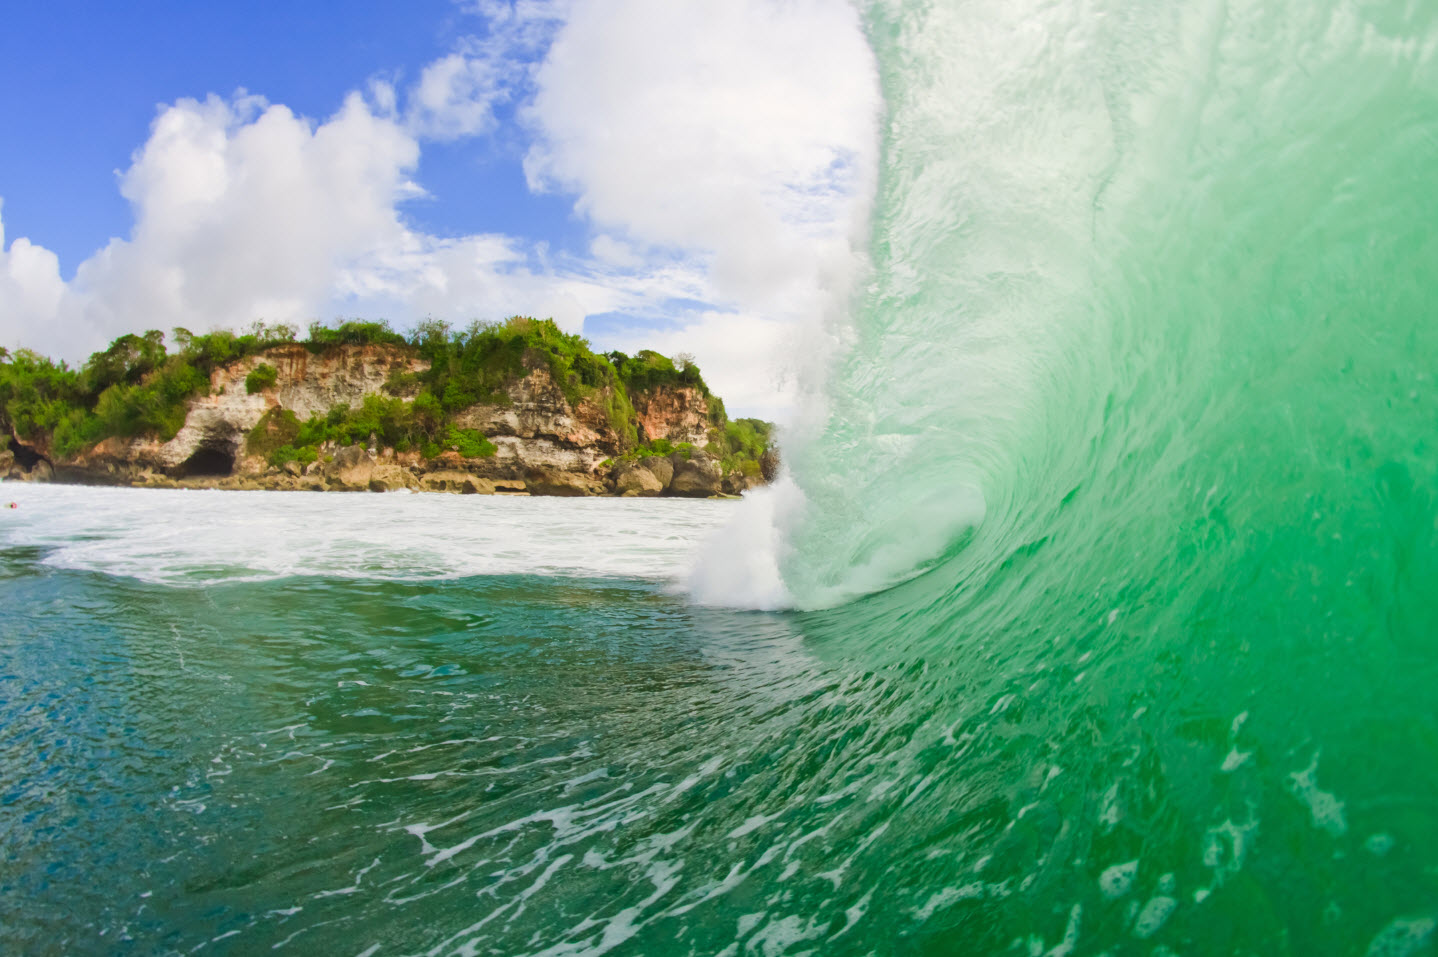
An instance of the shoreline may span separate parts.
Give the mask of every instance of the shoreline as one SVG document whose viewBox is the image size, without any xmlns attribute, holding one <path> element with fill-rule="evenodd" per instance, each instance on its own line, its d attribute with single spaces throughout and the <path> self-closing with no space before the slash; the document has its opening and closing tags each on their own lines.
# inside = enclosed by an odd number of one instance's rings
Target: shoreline
<svg viewBox="0 0 1438 957">
<path fill-rule="evenodd" d="M 736 476 L 724 476 L 715 457 L 699 449 L 617 463 L 607 462 L 589 473 L 542 468 L 527 469 L 498 468 L 488 459 L 465 459 L 451 452 L 427 461 L 386 448 L 382 451 L 351 446 L 335 449 L 307 465 L 292 462 L 279 469 L 251 457 L 226 474 L 177 474 L 104 456 L 90 462 L 55 465 L 41 457 L 25 468 L 12 457 L 0 465 L 0 481 L 92 487 L 207 489 L 229 491 L 384 492 L 402 491 L 448 494 L 504 495 L 530 497 L 576 497 L 738 499 L 743 492 L 766 482 L 735 481 Z"/>
</svg>

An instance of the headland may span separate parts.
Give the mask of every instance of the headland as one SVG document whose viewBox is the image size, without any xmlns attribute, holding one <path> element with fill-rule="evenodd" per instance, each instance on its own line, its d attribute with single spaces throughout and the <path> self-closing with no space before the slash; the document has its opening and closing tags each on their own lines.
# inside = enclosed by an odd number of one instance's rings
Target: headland
<svg viewBox="0 0 1438 957">
<path fill-rule="evenodd" d="M 690 357 L 594 352 L 586 340 L 560 330 L 552 321 L 516 317 L 461 330 L 431 319 L 405 337 L 382 322 L 315 323 L 301 340 L 291 326 L 257 324 L 244 335 L 221 331 L 198 335 L 176 328 L 169 341 L 158 331 L 122 336 L 76 370 L 29 351 L 0 352 L 0 478 L 130 486 L 331 491 L 429 491 L 480 494 L 730 497 L 773 479 L 779 464 L 769 422 L 730 418 Z"/>
</svg>

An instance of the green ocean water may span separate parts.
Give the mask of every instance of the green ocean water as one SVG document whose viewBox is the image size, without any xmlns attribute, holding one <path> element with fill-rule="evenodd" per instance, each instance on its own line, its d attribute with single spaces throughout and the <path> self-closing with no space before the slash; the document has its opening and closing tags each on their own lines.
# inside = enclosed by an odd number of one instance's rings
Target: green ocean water
<svg viewBox="0 0 1438 957">
<path fill-rule="evenodd" d="M 23 500 L 24 525 L 0 526 L 0 951 L 22 953 L 629 954 L 1432 955 L 1438 885 L 1438 6 L 1417 2 L 875 2 L 863 11 L 887 102 L 871 261 L 826 387 L 826 424 L 787 447 L 793 486 L 773 497 L 779 569 L 795 611 L 701 608 L 663 570 L 724 517 L 702 502 L 660 516 L 557 503 L 544 527 L 586 531 L 545 543 L 491 511 L 468 516 L 389 496 L 304 497 L 313 527 L 497 528 L 481 568 L 464 564 L 479 545 L 393 559 L 379 533 L 326 554 L 245 523 L 293 507 L 294 496 L 209 500 L 199 513 L 141 490 L 103 501 L 104 524 L 80 519 L 88 492 Z M 632 556 L 566 565 L 565 553 Z M 674 550 L 626 552 L 672 534 Z"/>
</svg>

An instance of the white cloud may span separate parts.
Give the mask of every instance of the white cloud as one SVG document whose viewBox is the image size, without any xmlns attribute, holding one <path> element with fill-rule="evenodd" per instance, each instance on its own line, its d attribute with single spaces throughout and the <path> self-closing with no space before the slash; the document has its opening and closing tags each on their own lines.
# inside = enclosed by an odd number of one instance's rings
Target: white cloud
<svg viewBox="0 0 1438 957">
<path fill-rule="evenodd" d="M 66 283 L 53 252 L 19 237 L 6 249 L 0 223 L 0 341 L 78 360 L 120 333 L 147 329 L 241 327 L 258 318 L 295 322 L 341 314 L 388 318 L 402 325 L 429 314 L 461 322 L 516 313 L 549 316 L 575 332 L 596 314 L 632 315 L 643 334 L 613 336 L 599 347 L 692 352 L 732 410 L 772 412 L 783 406 L 776 389 L 787 373 L 783 345 L 799 322 L 816 320 L 847 288 L 875 164 L 876 80 L 853 10 L 841 0 L 732 0 L 480 1 L 488 32 L 434 62 L 401 94 L 393 80 L 375 78 L 321 123 L 252 95 L 180 101 L 162 108 L 119 184 L 135 215 L 132 231 L 95 252 Z M 525 165 L 535 187 L 570 192 L 594 229 L 587 256 L 554 255 L 543 243 L 486 233 L 450 238 L 428 235 L 406 223 L 402 204 L 424 192 L 413 180 L 424 140 L 473 136 L 494 128 L 496 103 L 527 98 L 525 128 L 535 136 Z"/>
<path fill-rule="evenodd" d="M 60 276 L 58 259 L 54 253 L 23 238 L 17 239 L 6 249 L 3 218 L 0 218 L 0 333 L 6 337 L 4 344 L 26 345 L 30 331 L 54 315 L 65 292 L 64 284 Z M 4 206 L 0 202 L 0 214 Z"/>
<path fill-rule="evenodd" d="M 639 327 L 606 337 L 605 347 L 633 354 L 642 349 L 651 349 L 670 356 L 685 351 L 694 355 L 710 388 L 722 397 L 731 415 L 784 419 L 789 402 L 784 397 L 791 375 L 788 359 L 792 356 L 795 327 L 787 322 L 744 313 L 708 311 L 693 316 L 690 321 L 663 329 Z"/>
<path fill-rule="evenodd" d="M 352 94 L 334 117 L 317 127 L 278 105 L 244 94 L 233 99 L 182 100 L 158 113 L 149 138 L 121 178 L 121 191 L 133 208 L 135 223 L 129 239 L 114 239 L 81 265 L 38 327 L 32 315 L 21 330 L 2 330 L 7 336 L 70 355 L 96 347 L 119 332 L 184 325 L 196 328 L 245 325 L 257 318 L 296 319 L 310 318 L 329 295 L 340 264 L 396 243 L 405 233 L 395 205 L 418 190 L 407 176 L 418 160 L 418 143 L 393 122 L 373 114 L 359 94 Z"/>
<path fill-rule="evenodd" d="M 485 35 L 466 37 L 454 52 L 427 65 L 408 95 L 408 127 L 417 135 L 425 139 L 452 140 L 492 131 L 496 123 L 495 109 L 499 104 L 524 96 L 530 86 L 535 58 L 543 51 L 569 6 L 561 0 L 480 0 L 465 9 L 483 20 Z"/>
<path fill-rule="evenodd" d="M 840 0 L 728 0 L 586 0 L 575 4 L 537 76 L 537 91 L 527 116 L 538 136 L 525 164 L 533 187 L 575 192 L 579 208 L 598 226 L 645 243 L 688 249 L 708 256 L 715 294 L 747 306 L 792 311 L 807 308 L 826 261 L 845 257 L 861 219 L 876 163 L 877 79 L 853 8 Z"/>
<path fill-rule="evenodd" d="M 485 59 L 455 53 L 429 64 L 424 70 L 409 99 L 410 113 L 409 126 L 418 135 L 439 140 L 451 140 L 487 131 L 495 125 L 494 106 L 504 95 L 497 64 Z"/>
<path fill-rule="evenodd" d="M 535 78 L 536 91 L 524 115 L 536 137 L 525 163 L 532 188 L 574 193 L 578 208 L 599 232 L 592 253 L 608 263 L 667 250 L 705 278 L 697 298 L 723 308 L 693 312 L 651 341 L 692 352 L 731 407 L 785 415 L 799 388 L 816 389 L 826 364 L 828 338 L 817 332 L 845 309 L 863 265 L 868 210 L 876 176 L 879 109 L 878 76 L 853 6 L 841 0 L 577 0 Z M 804 350 L 784 347 L 801 337 L 811 344 Z"/>
</svg>

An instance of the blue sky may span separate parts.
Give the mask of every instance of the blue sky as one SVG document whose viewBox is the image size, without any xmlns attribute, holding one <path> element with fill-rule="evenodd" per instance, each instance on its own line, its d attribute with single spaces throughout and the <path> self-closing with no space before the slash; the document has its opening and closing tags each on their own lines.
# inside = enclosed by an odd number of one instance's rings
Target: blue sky
<svg viewBox="0 0 1438 957">
<path fill-rule="evenodd" d="M 7 232 L 30 237 L 57 252 L 66 275 L 109 238 L 129 231 L 130 208 L 117 189 L 116 174 L 145 139 L 157 108 L 178 99 L 245 89 L 310 117 L 326 117 L 365 77 L 415 78 L 426 65 L 487 26 L 484 16 L 465 12 L 450 0 L 271 5 L 262 18 L 240 5 L 142 1 L 133 5 L 91 2 L 17 6 L 0 35 L 0 59 L 11 79 L 0 88 L 0 127 L 16 147 L 0 152 L 0 186 Z M 421 157 L 419 177 L 434 199 L 411 204 L 406 211 L 417 223 L 440 234 L 460 235 L 482 224 L 488 229 L 545 238 L 571 246 L 583 242 L 584 230 L 567 196 L 534 196 L 524 188 L 523 143 L 512 131 L 513 103 L 498 107 L 509 135 L 430 146 Z"/>
<path fill-rule="evenodd" d="M 457 321 L 522 313 L 546 315 L 604 347 L 692 352 L 733 409 L 782 415 L 794 336 L 832 310 L 861 243 L 876 156 L 877 87 L 855 11 L 842 0 L 497 0 L 273 4 L 263 8 L 141 0 L 136 4 L 56 3 L 12 8 L 0 44 L 6 79 L 0 90 L 0 341 L 77 359 L 122 332 L 183 324 L 192 329 L 351 315 L 384 316 L 401 328 L 429 314 Z"/>
</svg>

